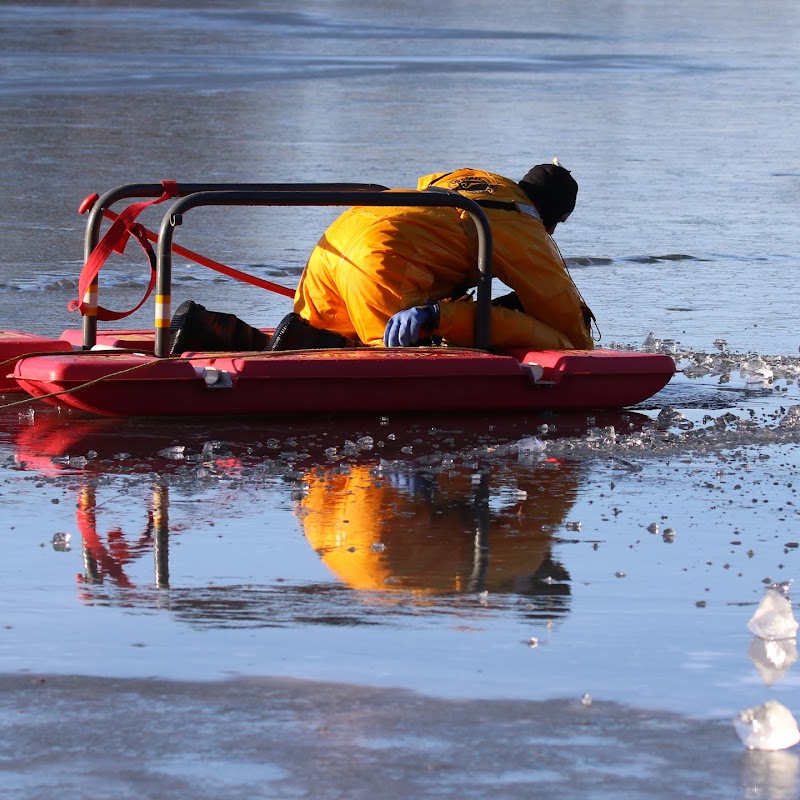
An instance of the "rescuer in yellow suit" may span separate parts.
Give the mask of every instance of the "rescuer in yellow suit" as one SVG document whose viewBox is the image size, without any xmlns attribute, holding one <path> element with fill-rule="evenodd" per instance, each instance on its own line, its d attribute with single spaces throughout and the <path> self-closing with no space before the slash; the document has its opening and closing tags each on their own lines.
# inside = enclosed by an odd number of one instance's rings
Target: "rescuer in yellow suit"
<svg viewBox="0 0 800 800">
<path fill-rule="evenodd" d="M 383 473 L 365 465 L 353 465 L 346 474 L 339 471 L 313 471 L 304 476 L 305 491 L 295 508 L 307 540 L 333 574 L 352 589 L 409 592 L 417 596 L 488 591 L 550 596 L 569 594 L 569 574 L 551 555 L 553 533 L 565 525 L 566 517 L 577 499 L 580 476 L 574 465 L 545 463 L 525 477 L 516 496 L 507 497 L 505 505 L 489 504 L 489 477 L 478 484 L 470 473 L 452 473 L 426 477 L 416 473 Z"/>
<path fill-rule="evenodd" d="M 434 337 L 452 345 L 474 346 L 476 304 L 466 297 L 478 282 L 477 233 L 470 215 L 452 207 L 358 207 L 349 209 L 330 225 L 310 255 L 294 297 L 294 311 L 278 325 L 272 338 L 229 314 L 213 312 L 189 300 L 178 308 L 171 322 L 171 352 L 235 350 L 282 350 L 358 346 L 411 346 Z M 493 242 L 492 273 L 513 291 L 494 302 L 491 311 L 491 345 L 496 348 L 522 347 L 532 349 L 592 349 L 593 343 L 590 327 L 593 317 L 571 278 L 551 234 L 574 210 L 578 187 L 570 172 L 556 162 L 533 167 L 519 182 L 489 172 L 468 168 L 420 177 L 417 190 L 455 191 L 482 205 L 491 225 Z"/>
<path fill-rule="evenodd" d="M 465 211 L 439 207 L 355 207 L 342 214 L 328 229 L 311 254 L 295 295 L 295 312 L 311 324 L 370 346 L 415 344 L 422 337 L 435 334 L 453 345 L 474 346 L 475 303 L 453 302 L 478 283 L 477 240 L 473 222 Z M 501 348 L 517 346 L 535 349 L 592 349 L 589 312 L 569 275 L 551 234 L 574 210 L 578 186 L 567 170 L 555 163 L 534 167 L 520 183 L 482 170 L 464 169 L 421 177 L 417 190 L 436 188 L 458 192 L 483 206 L 491 225 L 493 240 L 493 275 L 517 293 L 513 308 L 493 307 L 491 323 L 491 345 Z"/>
</svg>

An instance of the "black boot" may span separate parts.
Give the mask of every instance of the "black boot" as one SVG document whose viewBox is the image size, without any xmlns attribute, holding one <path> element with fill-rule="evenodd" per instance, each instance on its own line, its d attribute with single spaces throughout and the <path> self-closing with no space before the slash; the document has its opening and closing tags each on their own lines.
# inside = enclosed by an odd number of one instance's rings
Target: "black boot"
<svg viewBox="0 0 800 800">
<path fill-rule="evenodd" d="M 355 342 L 340 334 L 324 329 L 316 328 L 293 311 L 284 318 L 277 327 L 266 349 L 272 351 L 306 350 L 313 349 L 333 349 L 353 347 L 358 346 Z"/>
<path fill-rule="evenodd" d="M 232 314 L 210 311 L 192 301 L 186 301 L 179 306 L 171 320 L 170 331 L 170 354 L 175 355 L 188 351 L 208 352 L 243 351 L 257 351 L 265 348 L 269 339 L 266 334 L 242 321 Z"/>
</svg>

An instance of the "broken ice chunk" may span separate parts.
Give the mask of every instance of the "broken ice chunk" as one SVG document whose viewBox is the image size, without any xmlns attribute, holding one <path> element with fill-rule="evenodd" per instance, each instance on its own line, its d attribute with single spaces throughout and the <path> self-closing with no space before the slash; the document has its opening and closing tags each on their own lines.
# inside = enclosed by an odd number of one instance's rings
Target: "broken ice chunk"
<svg viewBox="0 0 800 800">
<path fill-rule="evenodd" d="M 768 640 L 790 639 L 795 637 L 799 626 L 794 617 L 790 600 L 786 596 L 784 592 L 778 587 L 770 587 L 766 591 L 758 608 L 748 623 L 748 629 L 757 637 Z"/>
<path fill-rule="evenodd" d="M 651 331 L 645 339 L 642 344 L 642 349 L 648 352 L 654 352 L 661 346 L 661 342 Z"/>
<path fill-rule="evenodd" d="M 537 437 L 533 436 L 529 437 L 522 437 L 517 443 L 518 452 L 522 453 L 529 452 L 538 453 L 546 449 L 546 443 Z"/>
<path fill-rule="evenodd" d="M 182 445 L 175 445 L 161 450 L 157 453 L 161 457 L 174 460 L 183 460 L 186 447 Z"/>
<path fill-rule="evenodd" d="M 800 741 L 800 733 L 795 718 L 787 708 L 777 701 L 771 700 L 760 706 L 743 710 L 733 722 L 738 735 L 747 748 L 751 750 L 783 750 L 793 746 Z"/>
<path fill-rule="evenodd" d="M 548 443 L 534 436 L 521 438 L 517 443 L 518 463 L 525 465 L 531 465 L 537 463 L 543 459 L 543 455 Z"/>
<path fill-rule="evenodd" d="M 746 384 L 745 388 L 749 390 L 757 390 L 767 388 L 772 382 L 774 378 L 773 370 L 759 357 L 745 361 L 741 366 L 740 373 L 740 377 L 744 379 Z"/>
<path fill-rule="evenodd" d="M 53 535 L 51 542 L 54 550 L 62 552 L 67 552 L 71 549 L 70 545 L 71 537 L 70 533 L 58 532 Z"/>
</svg>

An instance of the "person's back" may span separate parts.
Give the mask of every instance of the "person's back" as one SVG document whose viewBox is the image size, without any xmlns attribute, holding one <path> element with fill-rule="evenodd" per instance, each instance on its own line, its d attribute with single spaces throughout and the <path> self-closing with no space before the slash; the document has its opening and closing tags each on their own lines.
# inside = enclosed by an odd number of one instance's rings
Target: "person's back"
<svg viewBox="0 0 800 800">
<path fill-rule="evenodd" d="M 190 350 L 299 349 L 359 346 L 409 346 L 433 336 L 451 345 L 474 346 L 476 304 L 466 294 L 477 285 L 477 233 L 470 215 L 452 207 L 352 207 L 331 224 L 312 252 L 295 293 L 294 311 L 278 325 L 271 339 L 230 314 L 212 312 L 188 300 L 177 311 L 171 322 L 171 354 Z M 482 206 L 491 224 L 493 237 L 493 275 L 512 289 L 512 294 L 492 304 L 491 344 L 494 348 L 561 349 L 592 349 L 590 322 L 593 318 L 572 281 L 551 235 L 559 222 L 565 221 L 574 208 L 578 186 L 567 170 L 555 163 L 535 166 L 519 183 L 496 174 L 468 168 L 425 176 L 418 181 L 417 190 L 457 191 Z"/>
<path fill-rule="evenodd" d="M 451 344 L 473 346 L 475 304 L 455 301 L 477 284 L 477 240 L 473 222 L 467 213 L 452 208 L 358 207 L 346 211 L 329 227 L 311 255 L 295 295 L 295 312 L 312 324 L 372 346 L 382 345 L 387 322 L 397 312 L 431 302 L 438 302 L 439 318 L 435 333 Z M 457 191 L 483 205 L 493 230 L 493 275 L 515 291 L 525 314 L 499 307 L 492 310 L 492 344 L 497 347 L 559 348 L 592 348 L 592 340 L 584 317 L 582 301 L 536 208 L 518 183 L 492 173 L 467 168 L 448 173 L 437 173 L 420 178 L 417 188 Z"/>
</svg>

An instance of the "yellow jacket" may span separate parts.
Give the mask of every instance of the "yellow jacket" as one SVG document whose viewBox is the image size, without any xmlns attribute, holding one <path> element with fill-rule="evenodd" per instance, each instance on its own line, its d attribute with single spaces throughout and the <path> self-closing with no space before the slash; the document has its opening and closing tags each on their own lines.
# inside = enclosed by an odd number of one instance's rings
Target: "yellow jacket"
<svg viewBox="0 0 800 800">
<path fill-rule="evenodd" d="M 295 294 L 295 311 L 311 323 L 373 346 L 381 345 L 386 322 L 395 312 L 431 301 L 444 301 L 477 285 L 477 239 L 470 215 L 453 208 L 355 207 L 346 211 L 330 226 L 312 252 Z M 477 201 L 488 200 L 514 205 L 514 209 L 485 207 L 493 231 L 493 275 L 515 291 L 526 313 L 496 307 L 492 309 L 491 341 L 494 348 L 523 347 L 534 349 L 590 349 L 594 346 L 584 314 L 585 308 L 556 247 L 522 189 L 511 179 L 479 170 L 463 169 L 425 176 L 418 181 L 418 191 L 433 186 L 454 190 Z M 441 323 L 436 333 L 453 345 L 474 346 L 475 303 L 469 302 L 441 302 Z"/>
</svg>

